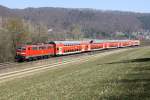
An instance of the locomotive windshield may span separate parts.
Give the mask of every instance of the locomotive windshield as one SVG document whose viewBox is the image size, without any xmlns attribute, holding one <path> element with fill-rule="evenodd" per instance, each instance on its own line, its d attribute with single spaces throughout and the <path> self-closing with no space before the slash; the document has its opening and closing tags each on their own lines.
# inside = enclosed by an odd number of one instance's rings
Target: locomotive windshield
<svg viewBox="0 0 150 100">
<path fill-rule="evenodd" d="M 19 47 L 18 46 L 17 51 L 25 51 L 27 49 L 24 47 Z"/>
</svg>

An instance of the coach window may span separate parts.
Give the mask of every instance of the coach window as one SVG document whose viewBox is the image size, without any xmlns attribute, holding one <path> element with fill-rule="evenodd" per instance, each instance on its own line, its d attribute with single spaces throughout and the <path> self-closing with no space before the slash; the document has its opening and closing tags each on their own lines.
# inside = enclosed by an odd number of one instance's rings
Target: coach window
<svg viewBox="0 0 150 100">
<path fill-rule="evenodd" d="M 22 47 L 21 50 L 24 51 L 27 49 L 24 47 Z"/>
<path fill-rule="evenodd" d="M 32 50 L 37 50 L 37 47 L 32 47 Z"/>
<path fill-rule="evenodd" d="M 48 49 L 51 49 L 53 47 L 49 46 L 48 45 Z"/>
<path fill-rule="evenodd" d="M 44 46 L 41 48 L 44 50 L 47 48 Z"/>
<path fill-rule="evenodd" d="M 40 50 L 42 50 L 46 48 L 44 46 L 40 46 L 39 49 Z"/>
<path fill-rule="evenodd" d="M 28 50 L 31 50 L 31 47 L 28 47 Z"/>
<path fill-rule="evenodd" d="M 59 50 L 59 48 L 56 49 Z"/>
<path fill-rule="evenodd" d="M 39 47 L 39 50 L 42 50 L 42 47 Z"/>
</svg>

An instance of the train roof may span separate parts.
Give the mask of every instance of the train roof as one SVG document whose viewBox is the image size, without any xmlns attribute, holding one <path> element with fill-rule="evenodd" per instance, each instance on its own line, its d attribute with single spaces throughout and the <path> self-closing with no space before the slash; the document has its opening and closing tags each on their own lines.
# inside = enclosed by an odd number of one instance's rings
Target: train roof
<svg viewBox="0 0 150 100">
<path fill-rule="evenodd" d="M 62 44 L 67 45 L 67 44 L 71 45 L 72 43 L 72 45 L 75 44 L 73 45 L 77 44 L 86 43 L 90 43 L 87 41 L 50 41 L 49 44 Z"/>
<path fill-rule="evenodd" d="M 102 40 L 93 39 L 89 40 L 77 41 L 50 41 L 49 44 L 58 44 L 71 45 L 79 44 L 86 43 L 97 43 L 110 42 L 122 42 L 131 41 L 129 40 Z"/>
<path fill-rule="evenodd" d="M 92 39 L 93 43 L 97 43 L 108 42 L 122 42 L 131 41 L 129 40 L 93 40 Z"/>
</svg>

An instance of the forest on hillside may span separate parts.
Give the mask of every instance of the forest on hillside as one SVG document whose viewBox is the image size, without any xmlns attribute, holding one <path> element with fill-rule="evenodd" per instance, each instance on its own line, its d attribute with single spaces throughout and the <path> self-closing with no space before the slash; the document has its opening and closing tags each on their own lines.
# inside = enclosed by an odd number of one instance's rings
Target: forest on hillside
<svg viewBox="0 0 150 100">
<path fill-rule="evenodd" d="M 150 38 L 150 14 L 134 13 L 130 12 L 110 11 L 104 11 L 89 9 L 77 9 L 55 8 L 47 7 L 41 8 L 37 8 L 15 9 L 11 9 L 1 6 L 0 7 L 0 62 L 12 61 L 14 59 L 17 46 L 25 44 L 45 43 L 51 40 L 72 40 L 95 39 L 146 39 Z"/>
</svg>

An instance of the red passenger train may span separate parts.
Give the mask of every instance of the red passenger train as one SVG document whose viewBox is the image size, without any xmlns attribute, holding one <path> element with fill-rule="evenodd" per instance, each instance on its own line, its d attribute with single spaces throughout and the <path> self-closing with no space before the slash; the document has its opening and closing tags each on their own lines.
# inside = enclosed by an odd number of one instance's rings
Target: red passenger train
<svg viewBox="0 0 150 100">
<path fill-rule="evenodd" d="M 25 45 L 21 47 L 19 47 L 16 51 L 16 61 L 24 61 L 28 60 L 29 61 L 34 59 L 47 58 L 51 56 L 64 55 L 77 53 L 81 53 L 83 52 L 99 50 L 113 48 L 127 47 L 132 46 L 138 46 L 140 45 L 140 41 L 138 40 L 92 40 L 90 41 L 52 41 L 46 44 L 29 45 Z"/>
</svg>

